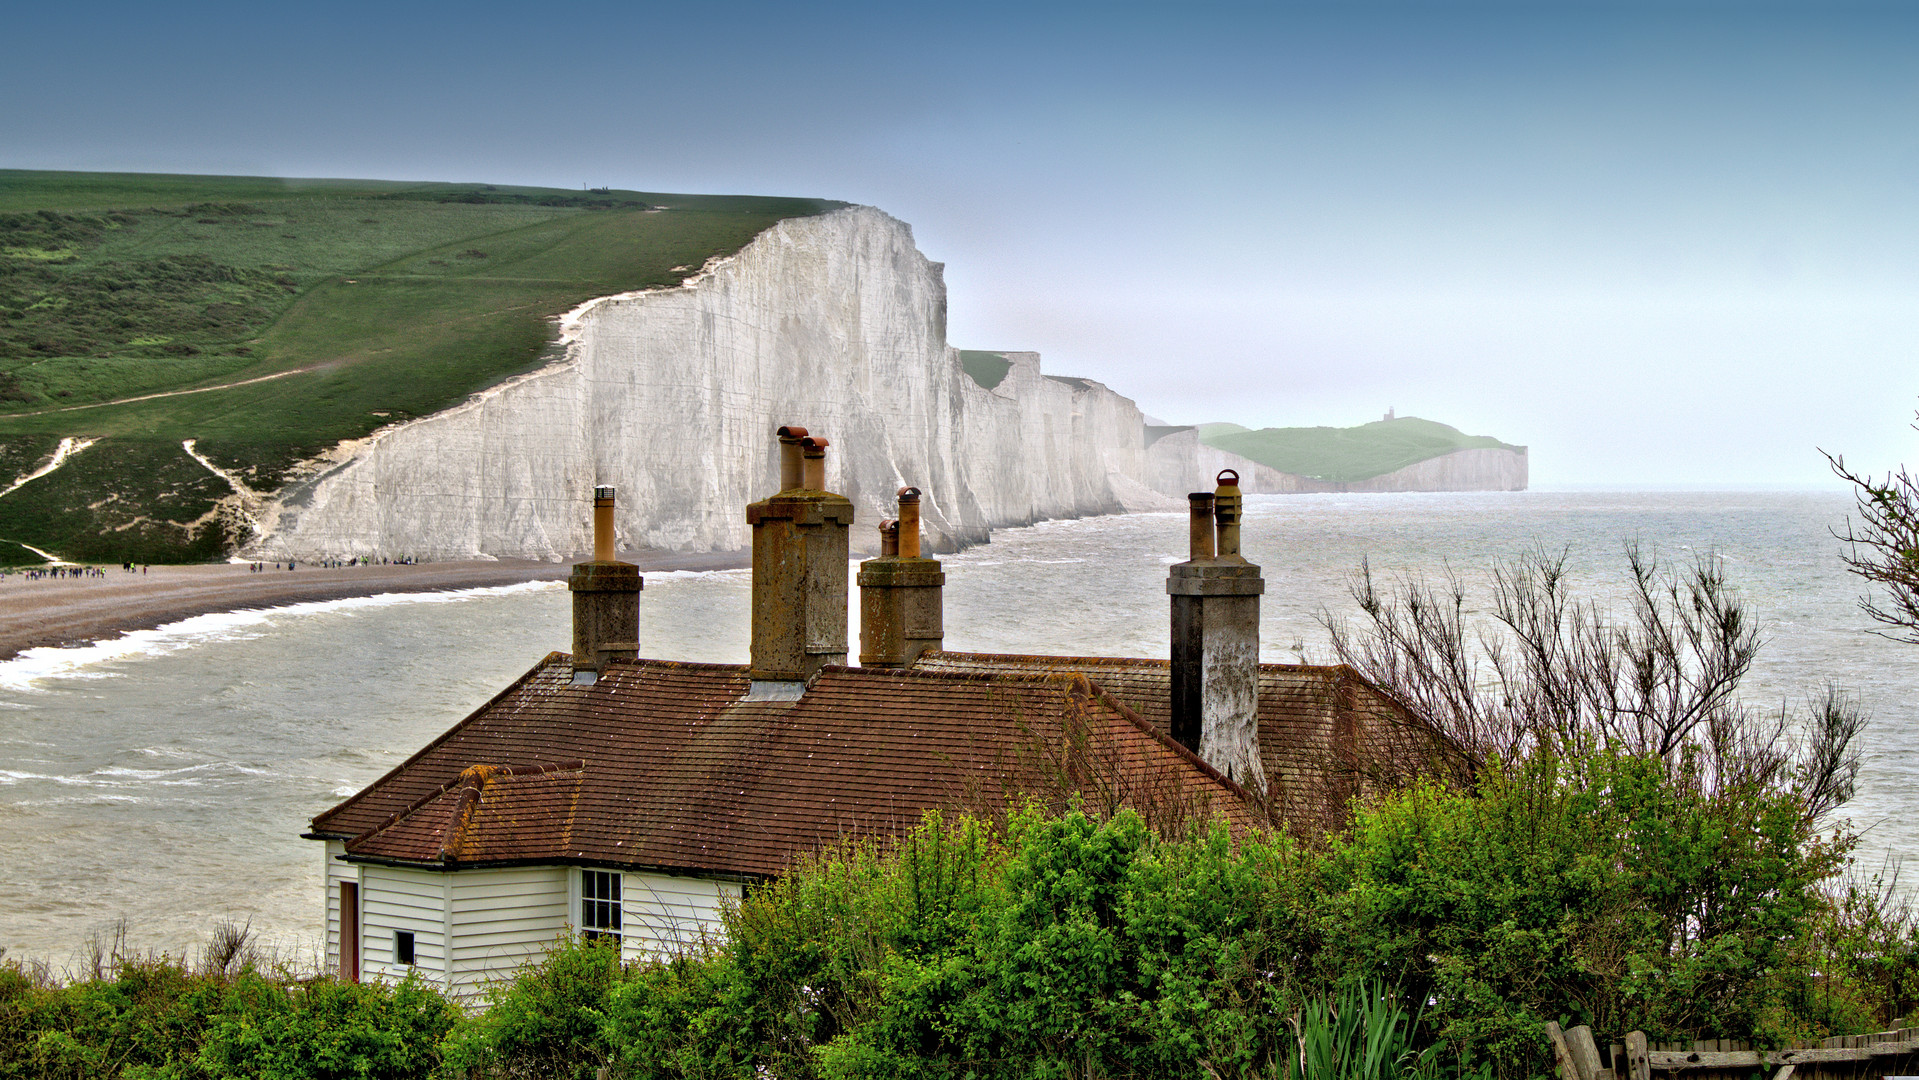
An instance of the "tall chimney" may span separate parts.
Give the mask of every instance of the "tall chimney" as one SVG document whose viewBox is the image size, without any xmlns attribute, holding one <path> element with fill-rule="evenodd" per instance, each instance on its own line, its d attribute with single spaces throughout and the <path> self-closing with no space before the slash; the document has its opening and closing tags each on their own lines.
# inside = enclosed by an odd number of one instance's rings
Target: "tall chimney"
<svg viewBox="0 0 1919 1080">
<path fill-rule="evenodd" d="M 782 491 L 747 507 L 747 519 L 753 533 L 753 558 L 751 670 L 752 696 L 796 696 L 799 686 L 823 666 L 846 663 L 849 530 L 854 518 L 853 504 L 843 496 L 823 491 L 826 439 L 808 435 L 803 428 L 790 426 L 779 429 L 782 451 Z M 789 475 L 789 459 L 799 475 Z"/>
<path fill-rule="evenodd" d="M 638 649 L 638 610 L 643 581 L 636 565 L 615 560 L 616 535 L 614 521 L 615 489 L 610 486 L 595 487 L 593 512 L 594 560 L 574 565 L 568 584 L 573 600 L 573 667 L 575 684 L 595 683 L 609 658 L 636 658 Z"/>
<path fill-rule="evenodd" d="M 945 577 L 938 560 L 920 557 L 920 490 L 908 486 L 898 491 L 899 520 L 881 524 L 881 556 L 861 562 L 857 579 L 861 592 L 861 648 L 859 660 L 861 667 L 906 667 L 927 651 L 940 650 L 943 637 L 943 586 Z"/>
<path fill-rule="evenodd" d="M 1190 494 L 1189 560 L 1170 567 L 1166 589 L 1171 598 L 1171 736 L 1249 790 L 1263 793 L 1267 786 L 1258 744 L 1259 600 L 1265 586 L 1259 570 L 1239 554 L 1241 503 L 1237 472 L 1225 470 L 1218 475 L 1215 492 Z"/>
</svg>

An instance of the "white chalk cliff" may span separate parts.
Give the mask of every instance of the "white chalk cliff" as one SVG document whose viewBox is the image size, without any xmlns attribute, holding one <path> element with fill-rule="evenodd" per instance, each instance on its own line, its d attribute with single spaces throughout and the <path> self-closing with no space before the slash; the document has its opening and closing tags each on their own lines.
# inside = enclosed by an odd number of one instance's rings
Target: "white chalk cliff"
<svg viewBox="0 0 1919 1080">
<path fill-rule="evenodd" d="M 920 487 L 928 541 L 936 551 L 984 539 L 992 528 L 1056 518 L 1178 505 L 1153 490 L 1140 412 L 1132 401 L 1093 381 L 1042 376 L 1036 353 L 1012 353 L 1006 378 L 989 391 L 967 375 L 946 340 L 943 268 L 917 251 L 908 225 L 870 207 L 782 221 L 681 287 L 596 300 L 563 319 L 564 358 L 449 409 L 338 448 L 322 466 L 261 509 L 258 557 L 414 556 L 427 559 L 498 557 L 564 558 L 588 550 L 591 487 L 610 483 L 619 489 L 618 529 L 622 546 L 688 551 L 740 549 L 749 541 L 743 508 L 777 486 L 776 427 L 796 423 L 830 439 L 828 486 L 852 499 L 864 523 L 890 516 L 900 486 Z M 876 533 L 855 529 L 855 549 L 872 549 Z"/>
</svg>

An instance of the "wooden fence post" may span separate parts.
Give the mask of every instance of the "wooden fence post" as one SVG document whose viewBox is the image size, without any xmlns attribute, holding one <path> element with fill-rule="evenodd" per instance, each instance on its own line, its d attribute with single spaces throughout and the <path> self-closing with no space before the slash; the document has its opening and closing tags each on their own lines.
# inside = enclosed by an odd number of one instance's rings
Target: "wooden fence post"
<svg viewBox="0 0 1919 1080">
<path fill-rule="evenodd" d="M 1555 1021 L 1549 1021 L 1544 1025 L 1554 1055 L 1556 1067 L 1561 1080 L 1583 1080 L 1560 1025 Z"/>
<path fill-rule="evenodd" d="M 1633 1031 L 1626 1035 L 1626 1050 L 1629 1069 L 1629 1080 L 1651 1080 L 1651 1072 L 1646 1035 L 1640 1031 Z"/>
</svg>

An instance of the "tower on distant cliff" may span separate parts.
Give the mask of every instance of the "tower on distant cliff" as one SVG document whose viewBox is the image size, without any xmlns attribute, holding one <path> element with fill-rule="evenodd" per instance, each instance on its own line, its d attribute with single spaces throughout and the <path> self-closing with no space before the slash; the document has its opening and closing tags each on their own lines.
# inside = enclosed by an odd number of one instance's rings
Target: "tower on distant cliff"
<svg viewBox="0 0 1919 1080">
<path fill-rule="evenodd" d="M 1215 492 L 1189 494 L 1189 560 L 1170 567 L 1166 589 L 1171 599 L 1171 736 L 1249 791 L 1265 793 L 1267 786 L 1258 743 L 1259 597 L 1265 589 L 1259 568 L 1240 556 L 1241 495 L 1235 470 L 1220 472 Z"/>
</svg>

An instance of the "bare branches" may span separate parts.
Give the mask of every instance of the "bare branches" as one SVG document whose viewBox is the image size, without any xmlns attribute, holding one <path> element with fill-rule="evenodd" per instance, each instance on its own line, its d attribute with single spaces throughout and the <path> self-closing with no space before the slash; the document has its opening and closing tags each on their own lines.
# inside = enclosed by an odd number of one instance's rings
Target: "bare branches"
<svg viewBox="0 0 1919 1080">
<path fill-rule="evenodd" d="M 1616 622 L 1594 602 L 1574 595 L 1564 555 L 1535 550 L 1494 568 L 1491 608 L 1475 612 L 1460 578 L 1449 569 L 1441 587 L 1410 576 L 1382 589 L 1366 564 L 1351 579 L 1350 590 L 1365 619 L 1357 628 L 1322 614 L 1339 659 L 1428 719 L 1474 773 L 1488 762 L 1540 752 L 1573 759 L 1598 750 L 1653 757 L 1698 770 L 1705 785 L 1758 785 L 1792 793 L 1812 818 L 1849 800 L 1860 760 L 1855 741 L 1865 719 L 1851 699 L 1831 686 L 1801 714 L 1756 712 L 1739 701 L 1736 690 L 1758 655 L 1761 632 L 1714 557 L 1702 557 L 1680 571 L 1662 571 L 1652 555 L 1629 543 L 1626 552 L 1630 612 Z"/>
<path fill-rule="evenodd" d="M 1848 545 L 1842 559 L 1852 573 L 1887 590 L 1883 602 L 1868 595 L 1860 599 L 1860 607 L 1877 622 L 1897 629 L 1893 632 L 1876 631 L 1889 638 L 1919 645 L 1919 480 L 1903 468 L 1880 481 L 1848 469 L 1841 455 L 1825 454 L 1834 473 L 1854 486 L 1859 523 L 1849 517 L 1843 531 L 1834 530 L 1835 537 Z"/>
</svg>

